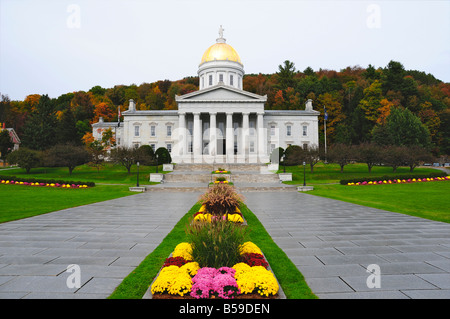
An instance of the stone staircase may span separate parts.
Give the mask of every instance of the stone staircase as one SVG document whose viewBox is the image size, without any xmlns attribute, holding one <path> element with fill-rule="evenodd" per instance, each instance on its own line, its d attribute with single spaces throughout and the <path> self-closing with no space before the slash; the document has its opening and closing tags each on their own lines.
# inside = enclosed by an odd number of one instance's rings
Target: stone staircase
<svg viewBox="0 0 450 319">
<path fill-rule="evenodd" d="M 209 183 L 215 181 L 216 175 L 210 173 L 220 167 L 230 172 L 230 174 L 220 174 L 232 182 L 238 191 L 296 191 L 296 186 L 282 184 L 277 174 L 269 171 L 267 165 L 263 164 L 218 164 L 214 165 L 202 164 L 175 164 L 174 171 L 164 175 L 163 183 L 146 187 L 148 191 L 199 191 L 203 192 L 207 190 Z"/>
</svg>

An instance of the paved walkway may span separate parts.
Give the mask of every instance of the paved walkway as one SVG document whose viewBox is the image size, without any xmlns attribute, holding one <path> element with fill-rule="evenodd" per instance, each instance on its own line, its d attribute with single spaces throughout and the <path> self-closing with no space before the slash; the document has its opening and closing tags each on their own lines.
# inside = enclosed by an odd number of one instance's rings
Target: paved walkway
<svg viewBox="0 0 450 319">
<path fill-rule="evenodd" d="M 286 253 L 303 274 L 312 291 L 321 298 L 450 298 L 450 224 L 437 222 L 365 207 L 297 192 L 267 192 L 243 192 L 247 205 L 258 217 L 275 241 Z M 197 200 L 201 192 L 148 192 L 137 195 L 69 209 L 21 220 L 0 224 L 0 298 L 107 298 L 120 283 L 162 240 L 175 224 Z M 365 268 L 370 264 L 378 264 L 381 271 L 381 288 L 368 288 L 367 283 L 368 273 Z M 81 273 L 81 288 L 67 288 L 67 280 L 71 274 L 65 271 L 70 264 L 79 264 Z"/>
<path fill-rule="evenodd" d="M 84 206 L 67 209 L 26 219 L 0 224 L 0 299 L 9 298 L 15 299 L 24 298 L 107 298 L 127 275 L 150 253 L 154 250 L 179 220 L 196 202 L 200 193 L 159 193 L 145 193 Z M 68 288 L 67 281 L 72 272 L 66 272 L 67 266 L 73 264 L 80 265 L 81 288 Z"/>
<path fill-rule="evenodd" d="M 432 221 L 406 215 L 384 211 L 302 193 L 290 192 L 243 193 L 247 205 L 256 215 L 277 244 L 282 248 L 302 273 L 313 292 L 320 298 L 450 298 L 450 224 Z M 367 284 L 369 274 L 365 269 L 371 264 L 378 264 L 381 272 L 380 288 L 369 288 Z"/>
</svg>

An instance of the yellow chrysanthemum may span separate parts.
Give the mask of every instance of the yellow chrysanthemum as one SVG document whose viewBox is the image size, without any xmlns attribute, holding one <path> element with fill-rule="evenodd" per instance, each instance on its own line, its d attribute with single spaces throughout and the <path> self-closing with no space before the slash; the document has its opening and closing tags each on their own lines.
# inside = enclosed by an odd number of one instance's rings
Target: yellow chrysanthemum
<svg viewBox="0 0 450 319">
<path fill-rule="evenodd" d="M 251 253 L 255 253 L 262 254 L 262 251 L 259 249 L 260 248 L 253 243 L 251 242 L 246 242 L 240 246 L 241 256 L 242 254 Z"/>
</svg>

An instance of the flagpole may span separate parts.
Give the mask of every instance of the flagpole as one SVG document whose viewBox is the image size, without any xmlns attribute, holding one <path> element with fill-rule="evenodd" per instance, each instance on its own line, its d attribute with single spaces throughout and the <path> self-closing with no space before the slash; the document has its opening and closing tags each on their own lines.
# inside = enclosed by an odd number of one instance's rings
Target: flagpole
<svg viewBox="0 0 450 319">
<path fill-rule="evenodd" d="M 325 163 L 327 163 L 327 149 L 326 132 L 326 123 L 328 115 L 327 114 L 325 106 L 324 107 L 324 135 L 325 149 L 324 147 L 325 153 Z"/>
</svg>

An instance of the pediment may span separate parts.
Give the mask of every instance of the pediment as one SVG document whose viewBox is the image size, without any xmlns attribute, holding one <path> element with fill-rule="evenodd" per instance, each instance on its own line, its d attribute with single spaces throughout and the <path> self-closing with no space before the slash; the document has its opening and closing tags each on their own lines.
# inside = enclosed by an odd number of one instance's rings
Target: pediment
<svg viewBox="0 0 450 319">
<path fill-rule="evenodd" d="M 249 92 L 242 90 L 237 89 L 223 85 L 220 85 L 197 91 L 180 96 L 176 96 L 176 102 L 191 101 L 246 101 L 265 102 L 267 98 L 266 96 L 262 96 Z"/>
</svg>

